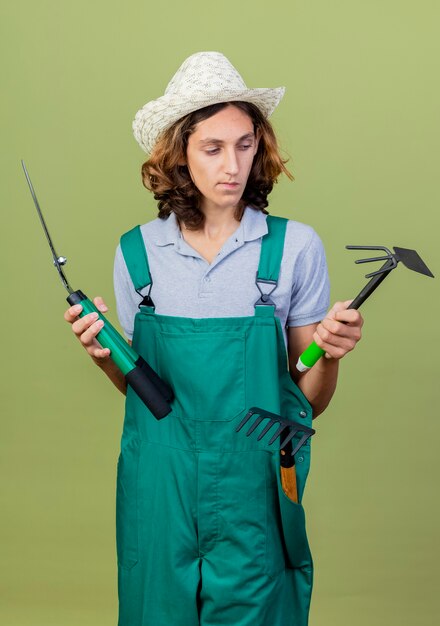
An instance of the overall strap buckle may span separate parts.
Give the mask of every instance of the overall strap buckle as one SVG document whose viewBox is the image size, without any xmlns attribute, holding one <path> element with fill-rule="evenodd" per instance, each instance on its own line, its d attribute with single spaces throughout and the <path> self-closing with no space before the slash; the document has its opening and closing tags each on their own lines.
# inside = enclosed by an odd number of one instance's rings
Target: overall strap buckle
<svg viewBox="0 0 440 626">
<path fill-rule="evenodd" d="M 270 296 L 276 288 L 278 283 L 274 280 L 258 278 L 258 271 L 256 275 L 256 279 L 255 283 L 261 295 L 259 299 L 255 302 L 254 306 L 258 306 L 262 305 L 267 306 L 272 306 L 276 307 L 275 303 Z M 259 283 L 267 284 L 273 286 L 269 291 L 263 291 L 261 288 Z"/>
<path fill-rule="evenodd" d="M 256 285 L 260 293 L 260 297 L 254 305 L 255 309 L 259 306 L 272 306 L 275 312 L 276 306 L 271 296 L 277 286 L 284 246 L 285 235 L 288 219 L 279 217 L 267 215 L 266 220 L 268 231 L 262 238 L 260 256 L 256 280 Z M 263 291 L 260 285 L 266 285 L 271 286 Z"/>
<path fill-rule="evenodd" d="M 148 289 L 147 293 L 143 294 L 140 289 L 136 289 L 136 291 L 141 298 L 143 298 L 141 302 L 138 305 L 139 310 L 143 307 L 149 307 L 155 309 L 155 306 L 150 294 L 151 292 L 152 287 L 153 283 L 152 278 L 151 281 L 149 285 L 147 285 Z"/>
<path fill-rule="evenodd" d="M 150 294 L 153 283 L 149 268 L 148 257 L 140 226 L 136 226 L 121 237 L 120 243 L 123 256 L 135 290 L 142 299 L 137 308 L 145 307 L 156 308 Z M 141 291 L 148 288 L 148 290 L 145 295 Z"/>
</svg>

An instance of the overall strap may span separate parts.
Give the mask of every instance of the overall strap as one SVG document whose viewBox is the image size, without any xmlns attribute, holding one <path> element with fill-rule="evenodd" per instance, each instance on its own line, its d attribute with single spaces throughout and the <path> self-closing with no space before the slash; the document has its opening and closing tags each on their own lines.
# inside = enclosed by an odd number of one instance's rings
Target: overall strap
<svg viewBox="0 0 440 626">
<path fill-rule="evenodd" d="M 154 306 L 149 294 L 153 283 L 150 272 L 147 253 L 142 235 L 140 226 L 138 225 L 123 235 L 120 240 L 121 250 L 136 292 L 142 295 L 140 291 L 149 285 L 148 295 L 142 296 L 144 299 L 139 306 Z"/>
<path fill-rule="evenodd" d="M 256 279 L 256 283 L 261 295 L 260 299 L 254 305 L 266 305 L 275 306 L 270 296 L 275 289 L 277 285 L 280 269 L 284 245 L 285 235 L 288 219 L 280 217 L 268 215 L 267 219 L 268 233 L 263 237 L 262 242 L 258 270 Z M 260 283 L 271 285 L 272 289 L 263 291 L 260 286 Z"/>
</svg>

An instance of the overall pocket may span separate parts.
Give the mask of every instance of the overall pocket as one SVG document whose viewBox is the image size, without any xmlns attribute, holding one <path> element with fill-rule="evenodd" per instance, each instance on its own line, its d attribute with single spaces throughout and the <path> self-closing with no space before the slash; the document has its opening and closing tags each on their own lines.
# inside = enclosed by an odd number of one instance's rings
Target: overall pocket
<svg viewBox="0 0 440 626">
<path fill-rule="evenodd" d="M 139 442 L 133 439 L 121 446 L 121 452 L 118 459 L 116 509 L 116 533 L 118 564 L 121 568 L 130 569 L 138 562 L 138 504 L 137 500 L 139 456 Z"/>
<path fill-rule="evenodd" d="M 305 513 L 302 504 L 292 501 L 284 491 L 282 486 L 280 474 L 280 467 L 278 466 L 277 478 L 280 513 L 281 524 L 286 558 L 286 566 L 291 569 L 302 568 L 312 568 L 313 564 L 307 537 L 305 519 Z"/>
<path fill-rule="evenodd" d="M 159 372 L 174 390 L 173 413 L 183 418 L 202 421 L 230 421 L 245 409 L 245 334 L 240 332 L 220 332 L 196 332 L 188 334 L 161 332 L 158 338 Z"/>
</svg>

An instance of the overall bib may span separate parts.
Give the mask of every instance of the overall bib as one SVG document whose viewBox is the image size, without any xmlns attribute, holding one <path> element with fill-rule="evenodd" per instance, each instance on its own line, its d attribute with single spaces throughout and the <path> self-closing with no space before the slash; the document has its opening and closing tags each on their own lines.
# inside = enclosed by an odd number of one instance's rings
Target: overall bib
<svg viewBox="0 0 440 626">
<path fill-rule="evenodd" d="M 250 407 L 256 406 L 311 426 L 312 408 L 290 377 L 281 325 L 270 297 L 263 296 L 255 305 L 255 316 L 200 319 L 157 315 L 148 296 L 135 317 L 133 347 L 175 391 L 171 414 L 157 421 L 129 386 L 127 391 L 126 410 L 118 464 L 116 520 L 117 530 L 119 626 L 307 626 L 313 569 L 305 528 L 304 509 L 285 495 L 280 482 L 280 454 L 275 445 L 269 446 L 267 436 L 258 442 L 255 433 L 249 437 L 235 429 Z M 263 237 L 257 279 L 275 289 L 280 267 L 287 219 L 267 216 L 269 232 Z M 139 226 L 121 237 L 122 251 L 136 291 L 152 284 L 147 256 Z M 299 503 L 302 496 L 310 464 L 310 438 L 295 456 Z"/>
</svg>

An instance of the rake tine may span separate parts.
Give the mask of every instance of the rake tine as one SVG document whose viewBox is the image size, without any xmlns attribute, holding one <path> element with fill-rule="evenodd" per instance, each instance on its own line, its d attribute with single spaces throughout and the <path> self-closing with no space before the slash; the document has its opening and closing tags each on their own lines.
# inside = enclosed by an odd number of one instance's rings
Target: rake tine
<svg viewBox="0 0 440 626">
<path fill-rule="evenodd" d="M 255 412 L 251 409 L 250 409 L 238 426 L 236 428 L 235 432 L 239 432 L 243 426 L 247 423 L 254 413 Z"/>
<path fill-rule="evenodd" d="M 246 434 L 247 437 L 249 437 L 254 431 L 265 417 L 264 415 L 259 415 L 252 426 L 249 429 Z"/>
<path fill-rule="evenodd" d="M 388 256 L 374 257 L 366 258 L 355 260 L 355 264 L 359 264 L 372 262 L 381 261 L 385 261 L 390 260 L 391 257 L 387 255 Z"/>
<path fill-rule="evenodd" d="M 270 445 L 280 436 L 282 432 L 286 427 L 287 426 L 283 423 L 282 422 L 280 426 L 270 440 L 269 442 L 269 446 Z"/>
<path fill-rule="evenodd" d="M 273 420 L 271 418 L 269 422 L 262 431 L 257 438 L 257 441 L 259 441 L 263 438 L 276 422 L 276 421 Z"/>
<path fill-rule="evenodd" d="M 296 453 L 302 446 L 307 440 L 311 435 L 307 433 L 304 433 L 304 434 L 299 441 L 291 453 L 291 456 L 294 456 Z"/>
<path fill-rule="evenodd" d="M 387 273 L 396 267 L 397 267 L 397 263 L 396 258 L 392 257 L 378 270 L 369 274 L 365 275 L 366 278 L 370 278 L 377 275 L 385 273 Z"/>
<path fill-rule="evenodd" d="M 285 438 L 280 445 L 280 449 L 283 449 L 295 435 L 300 429 L 298 428 L 291 428 L 291 429 L 289 433 Z"/>
<path fill-rule="evenodd" d="M 392 252 L 387 248 L 384 246 L 366 246 L 350 245 L 346 245 L 345 248 L 349 250 L 381 250 L 385 252 L 389 255 L 392 256 Z"/>
</svg>

